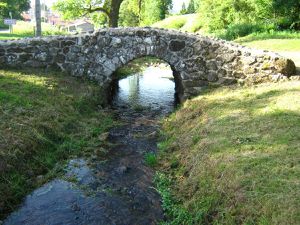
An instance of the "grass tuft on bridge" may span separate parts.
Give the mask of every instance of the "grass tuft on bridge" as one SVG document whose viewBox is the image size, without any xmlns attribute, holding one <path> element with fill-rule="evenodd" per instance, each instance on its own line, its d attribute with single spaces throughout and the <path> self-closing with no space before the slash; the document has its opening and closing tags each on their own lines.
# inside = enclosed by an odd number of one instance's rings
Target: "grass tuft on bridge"
<svg viewBox="0 0 300 225">
<path fill-rule="evenodd" d="M 163 198 L 163 205 L 168 217 L 168 224 L 300 224 L 300 188 L 299 184 L 300 170 L 300 81 L 290 81 L 282 83 L 268 83 L 253 87 L 212 89 L 198 97 L 185 103 L 182 107 L 163 122 L 163 131 L 165 138 L 159 145 L 160 151 L 158 162 L 160 171 L 156 177 L 156 184 Z"/>
<path fill-rule="evenodd" d="M 85 80 L 81 80 L 56 73 L 44 73 L 36 71 L 6 71 L 0 70 L 0 221 L 20 203 L 21 199 L 33 189 L 50 179 L 59 175 L 63 170 L 63 162 L 73 156 L 84 156 L 94 152 L 102 143 L 98 136 L 114 124 L 112 117 L 100 108 L 102 92 L 101 88 L 96 84 Z"/>
</svg>

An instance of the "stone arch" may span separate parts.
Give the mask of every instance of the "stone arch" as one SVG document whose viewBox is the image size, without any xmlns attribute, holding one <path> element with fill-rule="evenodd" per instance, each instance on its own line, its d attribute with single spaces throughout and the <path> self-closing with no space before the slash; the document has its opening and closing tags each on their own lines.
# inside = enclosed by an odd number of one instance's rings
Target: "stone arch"
<svg viewBox="0 0 300 225">
<path fill-rule="evenodd" d="M 87 70 L 87 74 L 91 77 L 97 79 L 102 83 L 108 88 L 113 79 L 113 75 L 116 70 L 133 60 L 143 57 L 149 56 L 157 58 L 169 64 L 173 72 L 176 87 L 175 91 L 180 102 L 181 102 L 191 95 L 192 85 L 198 85 L 200 81 L 194 82 L 189 82 L 188 72 L 186 70 L 184 61 L 192 57 L 193 51 L 191 44 L 193 43 L 194 39 L 186 40 L 184 35 L 161 35 L 156 29 L 142 29 L 132 28 L 136 32 L 128 33 L 119 33 L 120 29 L 110 30 L 110 34 L 100 35 L 98 36 L 97 41 L 95 41 L 93 49 L 87 45 L 87 52 L 94 56 L 92 60 L 88 60 L 94 62 Z M 207 83 L 202 81 L 202 85 Z M 198 67 L 200 70 L 205 68 Z M 101 51 L 97 51 L 97 49 L 101 49 Z M 102 73 L 102 77 L 98 75 Z M 183 78 L 184 75 L 185 81 Z"/>
<path fill-rule="evenodd" d="M 107 84 L 110 86 L 114 83 L 116 71 L 129 63 L 135 60 L 146 57 L 152 57 L 160 60 L 170 66 L 170 68 L 172 71 L 173 76 L 175 85 L 175 92 L 176 100 L 179 102 L 183 102 L 184 100 L 184 90 L 182 82 L 181 73 L 180 71 L 176 70 L 176 67 L 164 59 L 157 56 L 158 55 L 152 54 L 147 54 L 143 55 L 139 55 L 132 58 L 129 58 L 121 63 L 116 63 L 114 67 L 116 68 L 110 73 L 109 77 L 111 77 L 109 80 L 110 84 Z"/>
<path fill-rule="evenodd" d="M 151 56 L 158 58 L 168 63 L 174 72 L 180 92 L 181 101 L 198 94 L 210 84 L 226 85 L 238 82 L 254 83 L 258 81 L 271 80 L 273 76 L 292 76 L 295 72 L 295 66 L 294 62 L 275 53 L 246 48 L 235 43 L 208 37 L 171 30 L 152 28 L 124 28 L 102 29 L 90 34 L 71 36 L 62 36 L 26 39 L 11 41 L 0 41 L 0 68 L 15 67 L 55 68 L 66 72 L 74 76 L 86 77 L 96 81 L 106 88 L 112 79 L 112 73 L 119 67 L 136 58 Z"/>
</svg>

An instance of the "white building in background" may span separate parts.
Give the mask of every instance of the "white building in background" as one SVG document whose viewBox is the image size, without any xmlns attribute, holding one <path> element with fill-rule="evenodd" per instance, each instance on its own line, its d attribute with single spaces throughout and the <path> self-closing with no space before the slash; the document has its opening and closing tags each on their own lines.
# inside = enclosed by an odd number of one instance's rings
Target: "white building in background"
<svg viewBox="0 0 300 225">
<path fill-rule="evenodd" d="M 85 19 L 79 19 L 74 21 L 73 21 L 65 25 L 65 27 L 63 29 L 69 32 L 74 32 L 83 33 L 90 32 L 94 31 L 94 26 L 89 20 Z"/>
</svg>

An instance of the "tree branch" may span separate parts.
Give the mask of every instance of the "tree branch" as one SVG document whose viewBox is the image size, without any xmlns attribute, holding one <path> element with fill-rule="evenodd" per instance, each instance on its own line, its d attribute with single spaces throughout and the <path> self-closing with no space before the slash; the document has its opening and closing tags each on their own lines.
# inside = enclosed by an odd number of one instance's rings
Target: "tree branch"
<svg viewBox="0 0 300 225">
<path fill-rule="evenodd" d="M 102 12 L 106 14 L 108 17 L 109 13 L 106 9 L 105 9 L 102 7 L 100 7 L 92 8 L 91 4 L 89 8 L 85 8 L 85 10 L 89 13 L 98 12 Z"/>
<path fill-rule="evenodd" d="M 87 12 L 82 15 L 83 16 L 84 16 L 90 13 L 97 12 L 102 12 L 108 16 L 109 18 L 109 13 L 106 9 L 102 7 L 98 7 L 92 8 L 91 4 L 89 7 L 90 8 L 84 8 L 84 12 L 85 11 Z"/>
</svg>

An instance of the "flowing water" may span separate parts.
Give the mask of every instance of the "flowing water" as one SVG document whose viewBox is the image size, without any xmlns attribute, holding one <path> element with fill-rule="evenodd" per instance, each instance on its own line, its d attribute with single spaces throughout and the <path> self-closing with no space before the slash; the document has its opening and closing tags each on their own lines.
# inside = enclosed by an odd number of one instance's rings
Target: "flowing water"
<svg viewBox="0 0 300 225">
<path fill-rule="evenodd" d="M 144 163 L 144 154 L 157 151 L 158 120 L 172 111 L 175 105 L 174 90 L 174 82 L 169 79 L 172 74 L 171 70 L 160 69 L 156 67 L 150 67 L 141 74 L 134 74 L 120 81 L 113 99 L 112 108 L 123 124 L 110 130 L 107 137 L 108 145 L 108 154 L 104 157 L 93 157 L 89 159 L 74 159 L 69 161 L 64 178 L 56 179 L 39 188 L 26 197 L 22 205 L 4 221 L 5 225 L 21 224 L 46 225 L 108 225 L 112 224 L 121 225 L 144 225 L 157 224 L 164 219 L 160 197 L 153 186 L 154 171 Z"/>
</svg>

